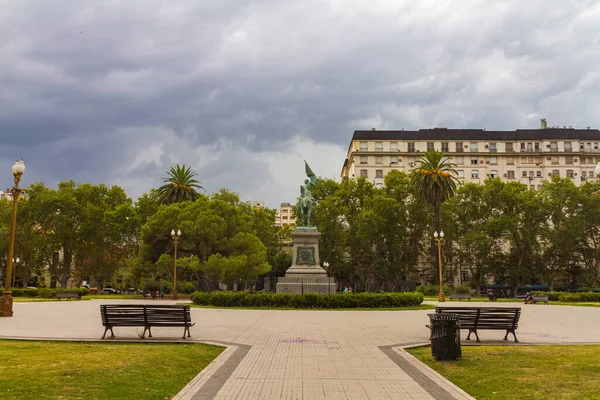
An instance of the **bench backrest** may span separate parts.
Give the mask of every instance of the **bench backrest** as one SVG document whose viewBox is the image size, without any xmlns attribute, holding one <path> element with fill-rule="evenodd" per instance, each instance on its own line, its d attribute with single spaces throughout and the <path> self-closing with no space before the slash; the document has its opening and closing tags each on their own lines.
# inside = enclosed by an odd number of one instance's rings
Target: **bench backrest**
<svg viewBox="0 0 600 400">
<path fill-rule="evenodd" d="M 150 325 L 174 323 L 182 322 L 187 323 L 191 322 L 190 306 L 184 305 L 141 305 L 101 305 L 101 315 L 103 324 L 116 325 L 130 323 L 140 325 Z"/>
<path fill-rule="evenodd" d="M 521 308 L 497 307 L 436 307 L 436 313 L 451 313 L 459 315 L 461 328 L 470 329 L 506 329 L 506 327 L 517 329 L 521 311 Z"/>
<path fill-rule="evenodd" d="M 80 294 L 76 292 L 60 292 L 55 294 L 57 295 L 55 296 L 60 297 L 71 297 L 75 296 L 76 297 L 80 297 Z"/>
<path fill-rule="evenodd" d="M 543 295 L 539 296 L 532 296 L 533 300 L 536 301 L 547 301 L 549 300 L 549 296 L 547 295 Z"/>
</svg>

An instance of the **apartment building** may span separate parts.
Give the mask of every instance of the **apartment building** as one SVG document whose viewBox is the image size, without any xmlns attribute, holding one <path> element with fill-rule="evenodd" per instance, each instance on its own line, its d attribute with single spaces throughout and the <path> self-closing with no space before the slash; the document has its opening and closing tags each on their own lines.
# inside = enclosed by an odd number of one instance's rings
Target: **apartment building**
<svg viewBox="0 0 600 400">
<path fill-rule="evenodd" d="M 295 212 L 295 206 L 289 203 L 281 203 L 280 208 L 277 214 L 276 213 L 275 224 L 277 226 L 283 226 L 288 225 L 295 226 L 296 219 Z"/>
<path fill-rule="evenodd" d="M 427 151 L 431 149 L 442 151 L 455 163 L 459 179 L 465 182 L 481 183 L 488 177 L 498 177 L 507 181 L 514 180 L 522 182 L 532 189 L 540 188 L 543 180 L 554 175 L 571 178 L 578 185 L 589 179 L 594 179 L 594 168 L 600 160 L 600 131 L 596 129 L 577 129 L 569 127 L 547 127 L 545 120 L 542 120 L 542 127 L 538 129 L 519 129 L 512 131 L 488 131 L 484 129 L 450 129 L 444 128 L 422 129 L 415 131 L 382 131 L 373 129 L 369 131 L 355 131 L 341 173 L 341 180 L 364 177 L 378 186 L 383 185 L 385 175 L 392 170 L 400 170 L 408 173 L 418 166 L 416 160 Z"/>
</svg>

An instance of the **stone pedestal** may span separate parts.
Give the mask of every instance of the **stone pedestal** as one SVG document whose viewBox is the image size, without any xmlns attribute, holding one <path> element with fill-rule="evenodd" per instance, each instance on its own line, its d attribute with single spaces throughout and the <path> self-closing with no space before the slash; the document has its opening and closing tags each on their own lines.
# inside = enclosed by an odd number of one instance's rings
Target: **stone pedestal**
<svg viewBox="0 0 600 400">
<path fill-rule="evenodd" d="M 297 294 L 308 293 L 335 293 L 335 279 L 327 277 L 327 273 L 320 265 L 318 242 L 321 234 L 314 227 L 297 227 L 291 235 L 293 243 L 293 257 L 292 266 L 287 270 L 284 278 L 278 278 L 277 288 L 277 292 Z"/>
</svg>

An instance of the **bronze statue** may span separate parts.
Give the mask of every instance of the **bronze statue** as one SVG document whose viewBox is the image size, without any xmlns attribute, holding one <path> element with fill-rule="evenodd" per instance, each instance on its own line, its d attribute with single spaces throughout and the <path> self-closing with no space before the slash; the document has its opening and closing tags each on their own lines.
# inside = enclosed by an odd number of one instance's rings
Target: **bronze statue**
<svg viewBox="0 0 600 400">
<path fill-rule="evenodd" d="M 316 202 L 311 192 L 312 187 L 316 186 L 317 180 L 315 175 L 308 165 L 305 160 L 305 170 L 308 177 L 300 188 L 301 194 L 297 208 L 297 212 L 301 219 L 302 226 L 306 227 L 310 227 L 310 220 L 312 215 L 314 214 Z"/>
</svg>

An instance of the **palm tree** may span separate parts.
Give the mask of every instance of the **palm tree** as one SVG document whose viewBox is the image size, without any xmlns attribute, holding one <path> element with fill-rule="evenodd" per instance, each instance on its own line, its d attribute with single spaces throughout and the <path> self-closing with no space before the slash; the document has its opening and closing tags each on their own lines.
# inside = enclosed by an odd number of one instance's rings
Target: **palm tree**
<svg viewBox="0 0 600 400">
<path fill-rule="evenodd" d="M 436 232 L 440 232 L 440 209 L 445 200 L 453 195 L 457 185 L 458 180 L 456 177 L 457 173 L 454 169 L 455 165 L 449 161 L 441 151 L 431 150 L 417 160 L 421 165 L 413 171 L 411 179 L 417 194 L 434 208 L 434 226 Z"/>
<path fill-rule="evenodd" d="M 170 204 L 185 201 L 194 201 L 200 196 L 196 189 L 200 189 L 204 190 L 199 181 L 193 178 L 198 175 L 184 164 L 182 166 L 178 165 L 171 167 L 166 178 L 163 179 L 164 184 L 156 191 L 159 197 L 159 202 L 162 204 Z"/>
</svg>

